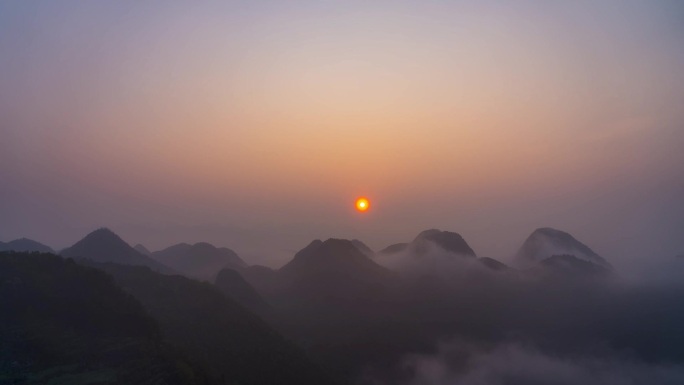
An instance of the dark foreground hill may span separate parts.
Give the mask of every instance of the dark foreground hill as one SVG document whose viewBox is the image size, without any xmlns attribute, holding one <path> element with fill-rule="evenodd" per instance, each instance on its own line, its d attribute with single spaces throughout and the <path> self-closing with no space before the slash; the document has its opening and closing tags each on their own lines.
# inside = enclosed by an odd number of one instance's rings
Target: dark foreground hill
<svg viewBox="0 0 684 385">
<path fill-rule="evenodd" d="M 143 304 L 148 313 L 159 322 L 163 339 L 173 346 L 177 346 L 213 379 L 221 383 L 253 385 L 290 384 L 305 385 L 336 384 L 323 371 L 309 361 L 304 352 L 282 337 L 258 317 L 220 292 L 214 285 L 197 281 L 180 276 L 170 276 L 157 273 L 145 267 L 127 266 L 112 264 L 94 264 L 111 275 L 120 286 Z"/>
<path fill-rule="evenodd" d="M 182 356 L 175 354 L 163 344 L 157 323 L 147 315 L 140 303 L 116 286 L 112 278 L 104 273 L 49 254 L 2 252 L 0 258 L 0 384 L 196 384 L 205 383 L 200 373 L 192 368 Z"/>
</svg>

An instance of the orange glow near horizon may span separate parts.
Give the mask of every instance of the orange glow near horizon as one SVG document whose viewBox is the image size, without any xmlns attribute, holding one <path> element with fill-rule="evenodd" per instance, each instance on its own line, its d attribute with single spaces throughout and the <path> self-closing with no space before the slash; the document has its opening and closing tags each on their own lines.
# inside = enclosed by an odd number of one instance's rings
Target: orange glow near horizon
<svg viewBox="0 0 684 385">
<path fill-rule="evenodd" d="M 360 212 L 364 212 L 368 210 L 370 206 L 370 203 L 368 199 L 364 197 L 361 197 L 357 199 L 355 204 L 356 210 Z"/>
</svg>

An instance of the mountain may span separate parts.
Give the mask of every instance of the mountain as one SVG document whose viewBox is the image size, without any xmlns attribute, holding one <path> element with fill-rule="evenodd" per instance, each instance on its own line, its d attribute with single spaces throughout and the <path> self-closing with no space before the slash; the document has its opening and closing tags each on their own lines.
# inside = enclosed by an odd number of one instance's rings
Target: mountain
<svg viewBox="0 0 684 385">
<path fill-rule="evenodd" d="M 282 283 L 301 298 L 323 297 L 352 298 L 374 291 L 379 290 L 393 279 L 391 272 L 376 263 L 358 249 L 351 241 L 343 239 L 329 239 L 323 242 L 317 239 L 297 253 L 291 261 L 278 270 L 278 275 Z"/>
<path fill-rule="evenodd" d="M 610 264 L 587 246 L 576 239 L 568 233 L 558 230 L 550 228 L 539 228 L 534 231 L 525 241 L 517 253 L 514 258 L 514 264 L 520 268 L 528 268 L 554 255 L 572 255 L 581 260 L 587 261 L 609 269 L 611 268 Z"/>
<path fill-rule="evenodd" d="M 163 250 L 152 253 L 152 257 L 170 267 L 188 276 L 197 278 L 213 280 L 218 272 L 224 268 L 242 269 L 248 265 L 232 250 L 224 247 L 218 248 L 208 243 L 200 242 L 192 245 L 185 243 L 178 244 L 167 248 Z"/>
<path fill-rule="evenodd" d="M 260 314 L 268 310 L 269 306 L 259 293 L 246 281 L 238 271 L 229 268 L 225 268 L 218 273 L 215 282 L 220 291 L 236 302 L 258 314 Z"/>
<path fill-rule="evenodd" d="M 0 317 L 0 384 L 150 384 L 154 383 L 177 384 L 192 384 L 203 382 L 204 375 L 192 366 L 186 358 L 163 344 L 157 322 L 148 316 L 141 304 L 118 287 L 110 276 L 102 272 L 50 254 L 2 252 L 0 256 Z"/>
<path fill-rule="evenodd" d="M 286 340 L 261 319 L 219 291 L 218 287 L 205 282 L 200 282 L 181 276 L 161 275 L 146 267 L 128 266 L 107 263 L 93 265 L 114 277 L 115 282 L 142 304 L 149 315 L 159 322 L 162 339 L 170 345 L 178 348 L 194 359 L 194 363 L 212 379 L 223 384 L 269 385 L 274 384 L 336 384 L 333 380 L 307 357 L 304 351 Z"/>
<path fill-rule="evenodd" d="M 60 253 L 63 257 L 78 259 L 88 259 L 97 262 L 110 262 L 128 265 L 135 265 L 146 266 L 163 273 L 173 273 L 173 270 L 149 257 L 142 254 L 135 250 L 117 235 L 107 228 L 102 228 L 92 232 L 72 246 L 64 250 Z"/>
<path fill-rule="evenodd" d="M 423 255 L 435 251 L 445 251 L 452 254 L 456 254 L 467 257 L 475 257 L 476 255 L 472 248 L 470 247 L 460 234 L 448 231 L 443 231 L 436 229 L 430 229 L 422 232 L 417 235 L 411 243 L 398 243 L 389 246 L 379 252 L 381 254 L 393 254 L 403 252 L 408 252 L 417 256 Z"/>
<path fill-rule="evenodd" d="M 365 276 L 374 276 L 387 274 L 386 270 L 372 261 L 351 241 L 343 239 L 335 239 L 331 238 L 323 242 L 319 240 L 315 240 L 298 252 L 290 262 L 280 268 L 279 273 L 286 276 L 301 277 L 316 275 L 327 273 L 344 274 L 353 275 L 358 278 Z"/>
<path fill-rule="evenodd" d="M 25 238 L 21 238 L 6 243 L 0 242 L 0 251 L 6 251 L 29 252 L 54 253 L 54 250 L 48 246 L 33 240 Z"/>
<path fill-rule="evenodd" d="M 442 231 L 435 229 L 431 229 L 422 232 L 411 242 L 410 247 L 416 254 L 423 254 L 428 252 L 430 248 L 429 244 L 436 245 L 448 252 L 470 257 L 476 257 L 475 253 L 466 242 L 460 234 L 447 231 Z"/>
<path fill-rule="evenodd" d="M 463 271 L 465 267 L 472 266 L 471 262 L 478 260 L 475 253 L 459 233 L 430 229 L 420 233 L 409 243 L 401 243 L 389 246 L 378 253 L 374 259 L 378 263 L 400 273 L 405 276 L 421 277 L 430 276 L 442 276 L 446 278 L 452 277 L 455 272 Z M 485 262 L 483 266 L 489 266 Z"/>
<path fill-rule="evenodd" d="M 134 247 L 134 249 L 143 255 L 150 257 L 152 254 L 144 245 L 140 244 L 136 244 Z"/>
</svg>

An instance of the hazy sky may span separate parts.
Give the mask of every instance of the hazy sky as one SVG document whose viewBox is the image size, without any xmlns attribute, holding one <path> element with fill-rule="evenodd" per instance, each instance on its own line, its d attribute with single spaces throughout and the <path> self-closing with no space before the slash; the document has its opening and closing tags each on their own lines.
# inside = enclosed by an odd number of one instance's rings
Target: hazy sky
<svg viewBox="0 0 684 385">
<path fill-rule="evenodd" d="M 684 251 L 684 6 L 680 1 L 528 1 L 508 2 L 414 1 L 249 1 L 241 2 L 21 1 L 0 3 L 0 241 L 26 236 L 59 248 L 70 245 L 95 228 L 107 225 L 131 243 L 142 242 L 154 250 L 178 241 L 208 241 L 233 248 L 257 262 L 276 264 L 312 239 L 332 237 L 360 238 L 374 248 L 412 239 L 419 231 L 434 227 L 461 233 L 479 255 L 503 258 L 512 254 L 535 227 L 549 226 L 568 231 L 618 266 L 622 260 L 668 258 Z M 357 195 L 368 195 L 374 207 L 367 214 L 354 213 L 353 202 Z"/>
</svg>

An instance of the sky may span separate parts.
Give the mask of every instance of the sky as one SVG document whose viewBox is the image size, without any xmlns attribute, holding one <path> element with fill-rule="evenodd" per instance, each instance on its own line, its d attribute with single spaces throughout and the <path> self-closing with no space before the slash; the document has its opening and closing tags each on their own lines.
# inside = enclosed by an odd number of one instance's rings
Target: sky
<svg viewBox="0 0 684 385">
<path fill-rule="evenodd" d="M 178 242 L 206 241 L 233 248 L 250 262 L 279 266 L 314 238 L 359 238 L 375 249 L 410 240 L 423 230 L 433 227 L 460 233 L 479 255 L 507 260 L 535 228 L 548 226 L 568 231 L 614 264 L 674 257 L 684 251 L 684 7 L 679 1 L 415 1 L 252 1 L 246 2 L 24 1 L 0 3 L 0 242 L 27 236 L 59 249 L 71 245 L 97 227 L 108 226 L 131 244 L 141 242 L 153 251 Z M 373 206 L 364 214 L 354 212 L 354 199 L 366 195 Z"/>
</svg>

